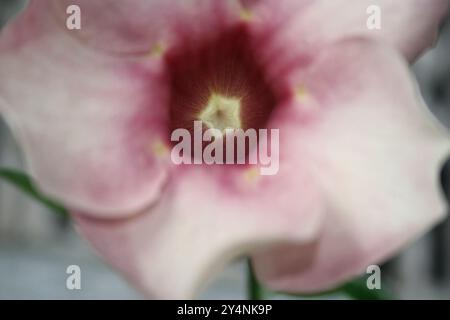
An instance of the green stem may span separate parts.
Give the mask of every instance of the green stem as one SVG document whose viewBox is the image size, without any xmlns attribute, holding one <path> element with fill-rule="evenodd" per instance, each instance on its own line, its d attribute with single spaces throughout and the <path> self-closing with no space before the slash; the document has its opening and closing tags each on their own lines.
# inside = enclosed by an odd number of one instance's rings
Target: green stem
<svg viewBox="0 0 450 320">
<path fill-rule="evenodd" d="M 250 259 L 247 259 L 247 299 L 250 300 L 263 300 L 264 298 L 264 294 L 262 286 L 259 283 L 254 273 L 252 265 Z"/>
<path fill-rule="evenodd" d="M 64 217 L 68 218 L 68 213 L 66 209 L 60 204 L 48 198 L 42 194 L 40 192 L 35 185 L 30 177 L 24 173 L 21 172 L 14 169 L 0 168 L 0 179 L 3 179 L 9 183 L 13 185 L 20 190 L 52 211 Z"/>
</svg>

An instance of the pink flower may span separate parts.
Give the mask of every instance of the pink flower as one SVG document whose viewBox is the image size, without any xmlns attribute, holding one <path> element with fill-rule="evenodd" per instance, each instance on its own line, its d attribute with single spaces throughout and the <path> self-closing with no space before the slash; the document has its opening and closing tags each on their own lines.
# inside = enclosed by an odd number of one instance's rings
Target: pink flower
<svg viewBox="0 0 450 320">
<path fill-rule="evenodd" d="M 89 239 L 102 256 L 149 296 L 168 298 L 192 297 L 229 260 L 241 254 L 252 254 L 259 278 L 271 288 L 287 291 L 315 291 L 327 289 L 364 271 L 368 265 L 384 260 L 444 217 L 445 205 L 437 177 L 450 148 L 448 134 L 429 116 L 407 65 L 433 43 L 439 22 L 448 8 L 448 0 L 334 0 L 207 1 L 203 0 L 63 1 L 34 1 L 0 36 L 0 110 L 24 151 L 30 172 L 44 192 L 70 207 L 81 233 Z M 170 160 L 170 131 L 180 127 L 190 128 L 212 93 L 240 97 L 240 120 L 244 127 L 280 129 L 280 164 L 277 176 L 254 175 L 255 166 L 174 165 Z M 66 6 L 77 3 L 81 8 L 82 30 L 66 30 Z M 382 30 L 368 30 L 366 8 L 375 3 L 382 9 Z"/>
</svg>

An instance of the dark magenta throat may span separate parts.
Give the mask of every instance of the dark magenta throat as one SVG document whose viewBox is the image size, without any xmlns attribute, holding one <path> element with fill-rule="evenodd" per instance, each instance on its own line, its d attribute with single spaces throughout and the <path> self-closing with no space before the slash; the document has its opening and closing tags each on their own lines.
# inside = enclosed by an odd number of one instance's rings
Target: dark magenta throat
<svg viewBox="0 0 450 320">
<path fill-rule="evenodd" d="M 168 52 L 166 57 L 170 78 L 170 131 L 179 128 L 193 129 L 194 121 L 202 120 L 206 128 L 214 127 L 221 130 L 225 127 L 247 129 L 252 128 L 257 130 L 265 127 L 274 108 L 277 103 L 273 88 L 269 84 L 264 68 L 258 61 L 258 57 L 251 44 L 251 39 L 245 25 L 233 28 L 201 42 L 188 42 Z"/>
</svg>

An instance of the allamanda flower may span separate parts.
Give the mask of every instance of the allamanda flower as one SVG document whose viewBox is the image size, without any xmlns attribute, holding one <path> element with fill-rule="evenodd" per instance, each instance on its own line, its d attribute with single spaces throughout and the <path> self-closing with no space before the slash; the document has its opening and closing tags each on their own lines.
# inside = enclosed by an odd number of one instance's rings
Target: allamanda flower
<svg viewBox="0 0 450 320">
<path fill-rule="evenodd" d="M 439 170 L 449 152 L 449 136 L 429 115 L 407 66 L 434 42 L 439 22 L 448 8 L 447 0 L 354 0 L 297 0 L 209 1 L 203 0 L 57 1 L 32 1 L 24 12 L 4 29 L 0 37 L 0 111 L 23 149 L 31 175 L 45 193 L 69 207 L 80 230 L 104 258 L 149 296 L 161 298 L 191 298 L 225 263 L 242 254 L 251 254 L 259 278 L 271 288 L 284 291 L 305 292 L 327 289 L 364 271 L 368 265 L 382 261 L 444 217 L 445 205 L 438 183 Z M 255 175 L 258 165 L 175 165 L 171 160 L 171 132 L 179 127 L 191 130 L 193 122 L 204 119 L 208 128 L 279 129 L 279 170 L 276 175 Z M 81 7 L 81 30 L 66 29 L 66 8 L 74 3 Z M 366 8 L 375 4 L 382 9 L 382 29 L 368 30 Z"/>
</svg>

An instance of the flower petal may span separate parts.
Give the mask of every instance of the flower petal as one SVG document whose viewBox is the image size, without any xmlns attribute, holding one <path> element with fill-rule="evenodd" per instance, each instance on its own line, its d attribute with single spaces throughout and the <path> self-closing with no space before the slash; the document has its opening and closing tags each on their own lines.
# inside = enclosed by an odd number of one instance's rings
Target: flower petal
<svg viewBox="0 0 450 320">
<path fill-rule="evenodd" d="M 306 0 L 302 1 L 292 0 L 270 1 L 242 0 L 249 10 L 254 12 L 255 20 L 260 20 L 262 29 L 278 29 L 282 31 L 276 34 L 279 43 L 289 43 L 293 47 L 303 50 L 312 47 L 322 46 L 347 37 L 360 36 L 380 40 L 394 47 L 412 61 L 433 43 L 436 38 L 438 26 L 444 16 L 448 13 L 449 0 L 404 0 L 400 1 L 390 0 Z M 381 29 L 372 30 L 367 27 L 367 23 L 373 12 L 374 5 L 381 9 Z"/>
<path fill-rule="evenodd" d="M 29 8 L 13 23 L 6 28 L 0 38 L 0 95 L 5 102 L 0 107 L 0 111 L 13 130 L 23 148 L 32 174 L 44 191 L 71 208 L 92 212 L 102 216 L 121 216 L 127 212 L 135 212 L 150 204 L 158 196 L 167 174 L 165 161 L 160 157 L 167 139 L 163 126 L 168 116 L 166 82 L 163 77 L 163 62 L 157 58 L 149 58 L 144 61 L 121 60 L 97 54 L 80 45 L 61 30 L 46 7 L 37 2 L 32 2 Z"/>
<path fill-rule="evenodd" d="M 68 31 L 69 35 L 74 36 L 84 43 L 111 53 L 126 54 L 148 54 L 152 52 L 165 49 L 171 45 L 173 41 L 179 42 L 180 37 L 189 36 L 193 33 L 214 31 L 238 19 L 241 6 L 236 0 L 216 1 L 188 0 L 174 0 L 170 1 L 160 0 L 131 0 L 127 1 L 113 0 L 94 1 L 84 0 L 52 0 L 55 14 L 60 18 L 61 24 L 65 25 L 67 7 L 74 5 L 79 6 L 82 16 L 82 29 L 75 31 Z"/>
<path fill-rule="evenodd" d="M 314 159 L 316 176 L 328 199 L 324 227 L 318 240 L 307 244 L 294 244 L 283 245 L 255 254 L 255 263 L 258 276 L 272 288 L 284 291 L 299 292 L 324 290 L 361 273 L 371 264 L 378 263 L 392 255 L 405 244 L 419 236 L 442 218 L 445 213 L 445 201 L 439 185 L 439 171 L 450 151 L 450 141 L 447 133 L 432 120 L 402 59 L 395 53 L 374 43 L 361 40 L 350 40 L 326 49 L 317 58 L 316 62 L 309 69 L 298 72 L 292 80 L 304 84 L 317 113 L 318 120 L 300 134 L 304 137 L 303 152 Z"/>
<path fill-rule="evenodd" d="M 237 168 L 191 166 L 180 168 L 167 187 L 160 201 L 156 206 L 133 218 L 120 221 L 109 221 L 87 218 L 83 215 L 74 215 L 81 233 L 87 238 L 104 258 L 121 272 L 136 286 L 149 296 L 159 298 L 192 298 L 211 276 L 219 272 L 224 265 L 232 259 L 256 247 L 287 240 L 298 241 L 308 241 L 315 236 L 321 222 L 322 202 L 316 188 L 301 167 L 281 165 L 279 175 L 269 176 L 254 176 L 249 172 Z"/>
</svg>

